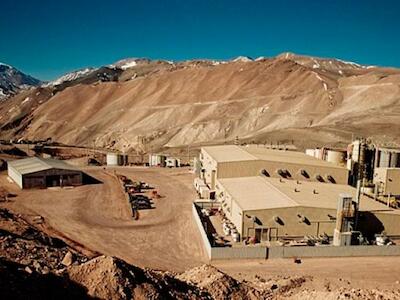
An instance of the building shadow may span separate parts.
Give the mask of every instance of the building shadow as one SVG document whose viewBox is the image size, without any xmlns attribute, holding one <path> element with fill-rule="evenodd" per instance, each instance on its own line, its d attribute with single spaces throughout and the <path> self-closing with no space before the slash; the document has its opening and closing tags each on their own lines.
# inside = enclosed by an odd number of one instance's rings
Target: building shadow
<svg viewBox="0 0 400 300">
<path fill-rule="evenodd" d="M 104 183 L 103 182 L 92 176 L 87 174 L 87 173 L 82 172 L 82 184 L 85 185 L 100 184 Z"/>
<path fill-rule="evenodd" d="M 365 238 L 366 237 L 369 240 L 375 240 L 375 234 L 380 234 L 385 229 L 383 223 L 371 212 L 363 211 L 359 213 L 358 227 L 357 230 L 361 232 Z"/>
</svg>

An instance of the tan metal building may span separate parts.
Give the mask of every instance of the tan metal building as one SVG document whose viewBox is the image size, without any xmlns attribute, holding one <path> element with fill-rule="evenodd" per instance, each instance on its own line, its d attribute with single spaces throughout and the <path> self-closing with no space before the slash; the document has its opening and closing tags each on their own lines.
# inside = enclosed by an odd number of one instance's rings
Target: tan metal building
<svg viewBox="0 0 400 300">
<path fill-rule="evenodd" d="M 57 186 L 64 186 L 81 185 L 83 180 L 83 172 L 76 168 L 76 167 L 59 160 L 36 157 L 30 157 L 32 158 L 21 159 L 8 162 L 8 175 L 21 189 L 30 188 L 43 188 Z"/>
<path fill-rule="evenodd" d="M 215 188 L 216 179 L 256 176 L 260 175 L 262 172 L 267 176 L 275 178 L 290 178 L 295 180 L 310 181 L 317 181 L 331 183 L 344 184 L 348 184 L 348 170 L 341 166 L 311 157 L 303 153 L 299 152 L 280 150 L 274 150 L 256 146 L 247 146 L 225 145 L 219 146 L 202 147 L 200 154 L 200 160 L 202 164 L 202 177 L 212 190 Z"/>
<path fill-rule="evenodd" d="M 261 176 L 251 176 L 253 177 L 220 178 L 216 180 L 216 190 L 217 198 L 221 203 L 226 216 L 231 220 L 242 237 L 255 237 L 260 241 L 272 241 L 283 238 L 293 239 L 311 235 L 317 236 L 324 233 L 329 236 L 333 236 L 339 194 L 345 193 L 355 197 L 356 189 L 348 185 L 319 183 L 319 182 L 291 180 Z M 392 209 L 363 195 L 360 204 L 360 215 L 358 229 L 366 236 L 373 238 L 374 234 L 384 231 L 390 236 L 396 237 L 400 236 L 400 210 Z"/>
<path fill-rule="evenodd" d="M 374 169 L 374 173 L 373 182 L 377 187 L 379 194 L 388 195 L 393 195 L 395 196 L 400 195 L 400 168 L 395 168 L 379 167 Z"/>
</svg>

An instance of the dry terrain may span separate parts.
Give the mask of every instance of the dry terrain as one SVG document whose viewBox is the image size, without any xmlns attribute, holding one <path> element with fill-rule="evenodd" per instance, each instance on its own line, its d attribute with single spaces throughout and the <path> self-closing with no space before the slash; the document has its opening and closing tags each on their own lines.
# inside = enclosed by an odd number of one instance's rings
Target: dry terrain
<svg viewBox="0 0 400 300">
<path fill-rule="evenodd" d="M 0 136 L 12 138 L 44 139 L 50 137 L 59 142 L 72 145 L 81 145 L 132 151 L 150 151 L 165 147 L 176 147 L 233 141 L 237 136 L 242 141 L 268 141 L 293 142 L 302 147 L 320 145 L 343 145 L 351 139 L 353 134 L 373 138 L 377 143 L 398 145 L 400 134 L 398 124 L 400 117 L 400 73 L 399 69 L 364 66 L 333 59 L 324 59 L 294 55 L 287 53 L 277 57 L 252 61 L 239 60 L 220 63 L 211 61 L 193 61 L 164 64 L 154 68 L 154 62 L 145 62 L 125 71 L 136 76 L 121 76 L 117 82 L 77 83 L 59 91 L 48 88 L 39 88 L 22 93 L 0 104 Z"/>
<path fill-rule="evenodd" d="M 4 171 L 0 176 L 2 189 L 17 196 L 8 198 L 8 202 L 0 202 L 0 297 L 19 299 L 40 299 L 44 293 L 58 299 L 97 297 L 103 299 L 288 299 L 398 299 L 400 295 L 400 257 L 303 259 L 299 265 L 290 260 L 242 260 L 214 261 L 208 266 L 197 229 L 191 217 L 191 202 L 195 196 L 192 186 L 192 175 L 185 169 L 141 168 L 110 168 L 95 167 L 84 170 L 103 183 L 69 189 L 20 190 L 8 180 Z M 131 219 L 127 200 L 114 172 L 151 184 L 162 197 L 154 199 L 154 208 L 140 212 L 140 218 L 136 221 Z"/>
<path fill-rule="evenodd" d="M 1 175 L 1 183 L 10 191 L 18 195 L 9 206 L 14 209 L 26 214 L 43 216 L 50 226 L 70 239 L 78 242 L 88 248 L 104 254 L 116 256 L 136 265 L 168 270 L 181 271 L 205 261 L 205 258 L 195 224 L 191 217 L 191 202 L 196 197 L 191 185 L 191 178 L 188 169 L 173 170 L 158 168 L 122 168 L 112 169 L 99 167 L 85 170 L 89 174 L 103 182 L 102 184 L 88 185 L 70 189 L 49 189 L 45 192 L 41 190 L 17 190 L 16 186 L 8 182 L 5 175 Z M 136 221 L 132 220 L 129 206 L 121 185 L 115 176 L 114 171 L 133 179 L 147 182 L 158 191 L 162 198 L 153 200 L 153 209 L 140 211 L 140 218 Z"/>
</svg>

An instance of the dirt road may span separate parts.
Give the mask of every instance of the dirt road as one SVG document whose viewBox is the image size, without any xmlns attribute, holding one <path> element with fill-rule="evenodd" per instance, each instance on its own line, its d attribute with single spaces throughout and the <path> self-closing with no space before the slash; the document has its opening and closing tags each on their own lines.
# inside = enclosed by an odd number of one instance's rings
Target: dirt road
<svg viewBox="0 0 400 300">
<path fill-rule="evenodd" d="M 0 176 L 0 185 L 19 196 L 5 205 L 22 214 L 42 215 L 50 226 L 72 240 L 92 250 L 108 255 L 115 256 L 135 265 L 178 272 L 207 262 L 198 231 L 191 215 L 191 202 L 196 197 L 192 185 L 192 176 L 187 169 L 131 168 L 102 169 L 97 167 L 84 169 L 87 173 L 102 181 L 102 184 L 83 186 L 71 189 L 19 190 L 15 184 L 9 182 L 4 171 Z M 324 289 L 327 283 L 333 288 L 347 286 L 363 288 L 377 288 L 400 289 L 400 257 L 369 257 L 367 258 L 326 258 L 303 259 L 301 264 L 295 264 L 292 259 L 262 260 L 243 260 L 213 261 L 212 264 L 223 271 L 238 279 L 252 281 L 256 276 L 265 278 L 277 276 L 311 276 L 310 289 Z M 139 221 L 133 221 L 130 216 L 130 209 L 120 184 L 114 175 L 114 170 L 132 179 L 148 182 L 164 197 L 154 200 L 154 209 L 141 211 Z"/>
<path fill-rule="evenodd" d="M 332 286 L 371 289 L 400 289 L 400 257 L 351 257 L 347 258 L 318 258 L 302 259 L 301 265 L 294 263 L 293 259 L 284 259 L 264 260 L 220 261 L 212 262 L 215 267 L 238 279 L 251 281 L 256 277 L 263 277 L 267 278 L 279 276 L 309 276 L 313 278 L 312 288 L 316 289 L 328 283 Z"/>
<path fill-rule="evenodd" d="M 88 248 L 107 255 L 115 256 L 135 265 L 175 271 L 180 271 L 204 263 L 206 258 L 196 226 L 191 216 L 191 203 L 195 196 L 194 191 L 191 187 L 192 176 L 187 169 L 135 168 L 120 168 L 104 170 L 96 167 L 84 170 L 89 174 L 102 182 L 103 184 L 89 185 L 68 189 L 26 190 L 18 190 L 15 185 L 8 182 L 5 174 L 0 176 L 2 184 L 18 195 L 9 206 L 15 210 L 27 214 L 37 214 L 42 215 L 51 227 Z M 114 175 L 114 170 L 134 180 L 144 181 L 152 185 L 164 197 L 154 200 L 153 210 L 140 211 L 140 218 L 137 222 L 130 218 L 130 209 L 120 184 Z"/>
</svg>

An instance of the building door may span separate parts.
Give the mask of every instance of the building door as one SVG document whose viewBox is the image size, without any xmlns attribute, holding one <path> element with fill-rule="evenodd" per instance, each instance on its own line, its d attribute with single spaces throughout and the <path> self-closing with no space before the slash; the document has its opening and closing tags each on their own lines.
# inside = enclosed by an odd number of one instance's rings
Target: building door
<svg viewBox="0 0 400 300">
<path fill-rule="evenodd" d="M 53 187 L 60 186 L 60 176 L 58 175 L 53 175 L 49 176 L 46 176 L 46 186 L 49 187 Z"/>
</svg>

